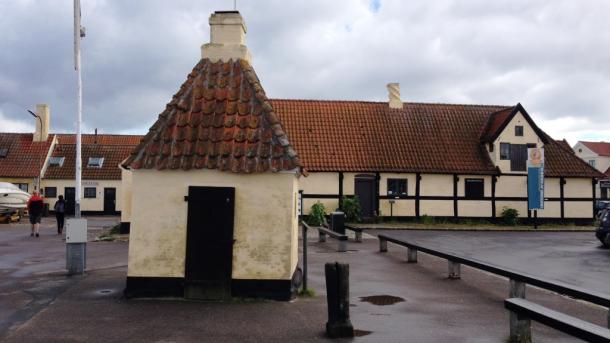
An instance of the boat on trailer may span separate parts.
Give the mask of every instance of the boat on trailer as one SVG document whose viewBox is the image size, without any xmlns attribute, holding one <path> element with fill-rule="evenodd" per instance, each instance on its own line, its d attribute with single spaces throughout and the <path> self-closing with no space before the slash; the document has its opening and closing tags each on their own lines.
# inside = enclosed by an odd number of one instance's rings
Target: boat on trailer
<svg viewBox="0 0 610 343">
<path fill-rule="evenodd" d="M 14 184 L 5 182 L 0 182 L 0 213 L 4 213 L 13 212 L 20 210 L 25 209 L 28 201 L 30 197 L 30 194 L 22 190 Z"/>
</svg>

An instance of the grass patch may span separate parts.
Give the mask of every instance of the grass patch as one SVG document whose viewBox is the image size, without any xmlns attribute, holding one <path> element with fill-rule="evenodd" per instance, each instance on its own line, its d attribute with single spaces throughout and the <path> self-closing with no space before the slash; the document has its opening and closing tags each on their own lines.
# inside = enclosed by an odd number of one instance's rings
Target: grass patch
<svg viewBox="0 0 610 343">
<path fill-rule="evenodd" d="M 307 289 L 303 289 L 299 292 L 299 296 L 306 297 L 315 297 L 316 293 L 314 289 L 310 288 L 305 288 Z"/>
</svg>

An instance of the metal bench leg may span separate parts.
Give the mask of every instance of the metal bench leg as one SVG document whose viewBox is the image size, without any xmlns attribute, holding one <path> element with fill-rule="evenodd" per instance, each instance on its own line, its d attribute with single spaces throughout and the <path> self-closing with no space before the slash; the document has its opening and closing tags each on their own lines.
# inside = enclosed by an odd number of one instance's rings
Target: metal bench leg
<svg viewBox="0 0 610 343">
<path fill-rule="evenodd" d="M 452 261 L 448 261 L 448 278 L 451 279 L 460 279 L 461 277 L 461 269 L 460 264 Z"/>
<path fill-rule="evenodd" d="M 416 249 L 408 248 L 407 251 L 407 262 L 410 263 L 417 263 L 417 251 Z"/>
<path fill-rule="evenodd" d="M 531 332 L 531 323 L 530 319 L 523 316 L 520 316 L 515 313 L 511 311 L 510 314 L 510 332 L 509 343 L 532 343 Z"/>
<path fill-rule="evenodd" d="M 324 232 L 319 232 L 319 242 L 326 242 L 326 234 L 322 233 Z"/>
<path fill-rule="evenodd" d="M 338 252 L 346 252 L 347 250 L 347 240 L 338 240 Z"/>
<path fill-rule="evenodd" d="M 524 282 L 518 281 L 511 279 L 510 282 L 509 298 L 521 298 L 525 299 L 525 293 L 526 285 Z"/>
<path fill-rule="evenodd" d="M 388 251 L 387 246 L 387 241 L 382 239 L 379 239 L 379 251 L 382 252 L 386 252 Z"/>
<path fill-rule="evenodd" d="M 355 241 L 358 242 L 362 242 L 362 232 L 355 232 Z"/>
</svg>

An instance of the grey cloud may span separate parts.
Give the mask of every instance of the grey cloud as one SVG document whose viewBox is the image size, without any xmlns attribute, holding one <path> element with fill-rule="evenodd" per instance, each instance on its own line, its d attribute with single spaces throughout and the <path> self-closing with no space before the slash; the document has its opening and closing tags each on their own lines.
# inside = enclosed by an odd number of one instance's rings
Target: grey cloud
<svg viewBox="0 0 610 343">
<path fill-rule="evenodd" d="M 606 17 L 610 10 L 610 3 L 601 0 L 495 1 L 474 0 L 466 1 L 416 1 L 382 0 L 378 9 L 372 1 L 306 1 L 259 0 L 255 2 L 237 1 L 248 27 L 248 45 L 254 56 L 253 64 L 269 96 L 275 98 L 298 98 L 386 100 L 386 82 L 400 82 L 404 101 L 412 101 L 505 104 L 523 103 L 531 114 L 548 125 L 544 129 L 556 138 L 590 136 L 600 121 L 607 121 L 610 110 L 610 33 Z M 232 2 L 204 1 L 123 1 L 83 0 L 83 22 L 89 34 L 83 42 L 83 65 L 85 125 L 88 130 L 98 127 L 105 132 L 145 132 L 200 58 L 200 46 L 209 39 L 207 19 L 214 10 L 230 9 Z M 8 120 L 20 121 L 28 114 L 16 109 L 46 101 L 52 105 L 54 131 L 73 130 L 75 75 L 72 64 L 72 1 L 0 2 L 0 13 L 8 13 L 0 24 L 3 37 L 0 42 L 0 110 Z M 565 130 L 565 124 L 575 119 L 585 119 L 574 133 Z"/>
</svg>

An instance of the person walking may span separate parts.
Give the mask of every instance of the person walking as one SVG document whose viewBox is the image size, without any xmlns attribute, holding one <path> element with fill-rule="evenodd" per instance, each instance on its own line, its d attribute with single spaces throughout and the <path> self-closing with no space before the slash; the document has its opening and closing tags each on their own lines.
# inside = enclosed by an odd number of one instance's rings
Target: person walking
<svg viewBox="0 0 610 343">
<path fill-rule="evenodd" d="M 58 235 L 61 235 L 63 231 L 65 216 L 65 203 L 66 203 L 62 195 L 59 195 L 58 199 L 55 204 L 54 206 L 54 210 L 56 217 L 57 223 L 57 227 Z"/>
<path fill-rule="evenodd" d="M 31 232 L 30 236 L 34 236 L 39 237 L 39 228 L 43 212 L 43 206 L 44 208 L 43 200 L 38 191 L 34 191 L 32 196 L 30 198 L 27 203 L 27 207 L 29 215 L 29 219 L 31 224 Z"/>
</svg>

